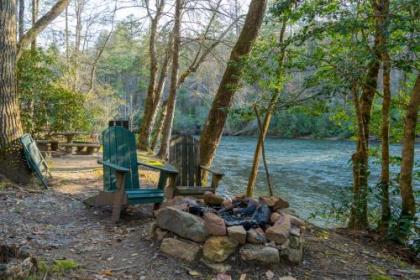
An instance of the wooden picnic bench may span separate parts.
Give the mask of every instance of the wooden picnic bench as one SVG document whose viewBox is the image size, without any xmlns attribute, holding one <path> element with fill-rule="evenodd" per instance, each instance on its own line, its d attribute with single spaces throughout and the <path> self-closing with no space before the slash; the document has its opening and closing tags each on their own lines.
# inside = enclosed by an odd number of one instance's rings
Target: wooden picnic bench
<svg viewBox="0 0 420 280">
<path fill-rule="evenodd" d="M 60 143 L 59 145 L 65 148 L 66 152 L 70 154 L 73 153 L 73 148 L 76 148 L 76 154 L 79 154 L 90 155 L 94 153 L 99 151 L 101 145 L 98 143 L 88 143 L 78 142 L 75 142 L 71 143 Z"/>
</svg>

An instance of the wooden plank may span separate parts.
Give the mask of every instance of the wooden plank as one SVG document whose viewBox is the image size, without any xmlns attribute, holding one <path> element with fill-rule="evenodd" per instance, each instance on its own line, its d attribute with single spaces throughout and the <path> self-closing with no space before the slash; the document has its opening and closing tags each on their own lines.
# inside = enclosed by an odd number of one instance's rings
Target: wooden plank
<svg viewBox="0 0 420 280">
<path fill-rule="evenodd" d="M 44 186 L 46 188 L 48 188 L 47 177 L 49 173 L 47 164 L 45 160 L 37 146 L 35 141 L 32 138 L 30 134 L 25 134 L 21 137 L 20 141 L 23 147 L 24 154 L 27 162 L 30 169 L 33 170 Z"/>
</svg>

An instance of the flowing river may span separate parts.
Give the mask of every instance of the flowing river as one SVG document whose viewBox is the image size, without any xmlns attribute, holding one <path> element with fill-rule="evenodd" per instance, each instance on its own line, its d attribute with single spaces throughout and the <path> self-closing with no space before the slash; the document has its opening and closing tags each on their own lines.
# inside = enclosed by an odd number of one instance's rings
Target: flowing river
<svg viewBox="0 0 420 280">
<path fill-rule="evenodd" d="M 355 149 L 355 143 L 350 141 L 306 140 L 267 138 L 265 146 L 266 155 L 275 193 L 287 199 L 298 215 L 304 218 L 309 218 L 311 214 L 330 208 L 332 204 L 340 205 L 351 192 L 352 180 L 352 173 L 350 159 Z M 245 192 L 253 158 L 254 151 L 257 139 L 253 137 L 223 137 L 216 156 L 213 166 L 225 172 L 219 191 L 224 194 L 231 195 Z M 268 190 L 263 163 L 261 161 L 257 183 L 254 195 L 268 195 Z M 370 181 L 373 187 L 379 179 L 380 165 L 375 158 L 370 165 Z M 310 221 L 321 226 L 338 226 L 339 222 L 318 215 Z M 390 150 L 393 156 L 400 156 L 401 145 L 391 145 Z M 415 153 L 416 161 L 420 161 L 420 145 L 417 144 Z M 392 173 L 398 173 L 399 166 L 391 166 Z M 414 181 L 414 188 L 420 189 L 420 181 Z"/>
</svg>

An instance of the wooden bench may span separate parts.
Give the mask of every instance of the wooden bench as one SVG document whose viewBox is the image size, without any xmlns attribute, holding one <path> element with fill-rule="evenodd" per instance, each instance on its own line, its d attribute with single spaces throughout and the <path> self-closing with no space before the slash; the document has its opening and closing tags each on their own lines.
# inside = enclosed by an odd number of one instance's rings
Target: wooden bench
<svg viewBox="0 0 420 280">
<path fill-rule="evenodd" d="M 75 142 L 73 143 L 61 143 L 59 144 L 60 146 L 65 148 L 66 152 L 67 153 L 72 154 L 73 152 L 73 148 L 76 148 L 76 154 L 83 155 L 91 155 L 94 153 L 99 151 L 101 145 L 98 143 L 85 143 Z"/>
</svg>

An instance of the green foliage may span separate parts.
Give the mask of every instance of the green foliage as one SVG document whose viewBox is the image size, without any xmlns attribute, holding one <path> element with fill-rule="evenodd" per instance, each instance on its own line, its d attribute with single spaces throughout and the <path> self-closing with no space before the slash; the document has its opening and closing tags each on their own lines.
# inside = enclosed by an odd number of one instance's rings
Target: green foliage
<svg viewBox="0 0 420 280">
<path fill-rule="evenodd" d="M 53 266 L 51 267 L 51 271 L 57 273 L 63 273 L 67 271 L 75 269 L 79 267 L 79 264 L 75 261 L 71 259 L 64 259 L 62 260 L 55 260 Z"/>
<path fill-rule="evenodd" d="M 60 83 L 60 67 L 53 54 L 40 50 L 34 51 L 27 51 L 19 61 L 18 66 L 18 90 L 19 94 L 23 126 L 25 131 L 35 134 L 47 131 L 51 132 L 75 130 L 89 130 L 88 114 L 84 107 L 85 97 L 83 94 L 73 91 Z"/>
</svg>

